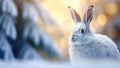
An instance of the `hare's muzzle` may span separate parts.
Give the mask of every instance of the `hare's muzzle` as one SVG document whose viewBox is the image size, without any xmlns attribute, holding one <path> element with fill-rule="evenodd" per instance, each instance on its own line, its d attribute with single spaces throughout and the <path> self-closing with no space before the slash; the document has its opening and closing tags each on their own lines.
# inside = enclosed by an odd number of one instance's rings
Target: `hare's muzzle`
<svg viewBox="0 0 120 68">
<path fill-rule="evenodd" d="M 80 36 L 74 35 L 73 34 L 71 41 L 72 39 L 72 43 L 73 42 L 77 41 L 77 38 Z"/>
</svg>

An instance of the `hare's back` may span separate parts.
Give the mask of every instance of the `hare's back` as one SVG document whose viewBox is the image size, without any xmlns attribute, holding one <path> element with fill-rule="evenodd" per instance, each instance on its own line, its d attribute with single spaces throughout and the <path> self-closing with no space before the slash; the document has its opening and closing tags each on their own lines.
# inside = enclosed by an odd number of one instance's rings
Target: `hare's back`
<svg viewBox="0 0 120 68">
<path fill-rule="evenodd" d="M 104 45 L 106 45 L 110 47 L 110 46 L 114 47 L 112 46 L 117 47 L 115 43 L 108 37 L 104 35 L 98 34 L 95 35 L 95 36 L 97 40 L 103 44 Z"/>
<path fill-rule="evenodd" d="M 105 54 L 106 53 L 110 56 L 108 57 L 115 58 L 119 58 L 120 56 L 120 54 L 116 44 L 108 37 L 104 35 L 96 34 L 96 36 L 95 36 L 98 41 L 98 43 L 100 43 L 99 47 L 100 45 L 101 47 L 101 48 L 104 52 L 105 50 Z"/>
</svg>

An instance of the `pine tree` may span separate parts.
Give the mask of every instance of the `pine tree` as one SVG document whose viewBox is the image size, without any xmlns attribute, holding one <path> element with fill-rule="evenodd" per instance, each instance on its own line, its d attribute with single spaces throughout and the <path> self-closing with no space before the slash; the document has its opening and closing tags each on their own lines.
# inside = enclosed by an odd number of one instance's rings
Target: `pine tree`
<svg viewBox="0 0 120 68">
<path fill-rule="evenodd" d="M 0 49 L 0 58 L 3 59 L 3 58 L 8 59 L 12 59 L 12 58 L 25 60 L 26 59 L 39 59 L 43 60 L 42 56 L 35 50 L 34 46 L 38 46 L 39 47 L 41 51 L 47 52 L 50 58 L 59 57 L 57 58 L 62 58 L 62 55 L 60 51 L 57 46 L 49 35 L 48 35 L 43 31 L 41 30 L 37 24 L 39 18 L 43 18 L 42 19 L 46 25 L 46 23 L 49 24 L 51 22 L 56 25 L 57 24 L 54 20 L 44 8 L 41 8 L 43 7 L 35 2 L 37 1 L 31 0 L 33 2 L 29 2 L 29 0 L 0 0 L 0 27 L 0 35 L 1 39 L 0 40 L 0 44 L 1 48 Z"/>
<path fill-rule="evenodd" d="M 14 58 L 11 46 L 7 39 L 7 37 L 10 37 L 12 39 L 16 39 L 16 37 L 17 33 L 16 35 L 15 22 L 16 24 L 15 19 L 16 18 L 18 13 L 17 12 L 15 5 L 12 0 L 0 0 L 0 58 L 4 59 L 5 60 L 9 60 L 14 59 Z"/>
</svg>

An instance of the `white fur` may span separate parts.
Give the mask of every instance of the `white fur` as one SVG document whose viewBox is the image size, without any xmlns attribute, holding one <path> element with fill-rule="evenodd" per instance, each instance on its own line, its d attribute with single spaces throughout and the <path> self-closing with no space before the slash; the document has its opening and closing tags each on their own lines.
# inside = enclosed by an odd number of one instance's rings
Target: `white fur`
<svg viewBox="0 0 120 68">
<path fill-rule="evenodd" d="M 93 17 L 93 5 L 90 5 L 84 15 L 83 20 L 82 22 L 78 22 L 79 20 L 80 19 L 76 18 L 76 20 L 78 19 L 77 23 L 75 20 L 76 24 L 76 25 L 72 32 L 70 37 L 69 40 L 69 50 L 70 60 L 73 62 L 79 61 L 84 58 L 91 59 L 116 59 L 116 60 L 120 59 L 119 49 L 118 51 L 116 44 L 109 38 L 107 36 L 93 33 L 90 29 L 90 23 Z M 73 15 L 77 17 L 78 15 L 74 14 Z M 91 17 L 86 17 L 89 16 Z M 75 10 L 74 12 L 76 12 Z"/>
<path fill-rule="evenodd" d="M 83 58 L 92 59 L 119 59 L 120 55 L 119 57 L 119 52 L 116 45 L 111 39 L 104 35 L 96 34 L 92 33 L 90 36 L 89 34 L 83 37 L 86 39 L 83 41 L 86 41 L 82 43 L 81 41 L 81 43 L 77 42 L 78 43 L 74 43 L 71 41 L 71 37 L 70 36 L 69 45 L 69 51 L 70 59 L 72 62 L 79 61 L 80 61 L 81 57 L 83 60 Z"/>
</svg>

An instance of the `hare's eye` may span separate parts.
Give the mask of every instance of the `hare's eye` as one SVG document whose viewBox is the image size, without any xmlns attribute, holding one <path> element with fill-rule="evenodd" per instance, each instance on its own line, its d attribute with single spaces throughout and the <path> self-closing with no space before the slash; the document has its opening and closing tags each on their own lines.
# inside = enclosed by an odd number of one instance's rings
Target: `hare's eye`
<svg viewBox="0 0 120 68">
<path fill-rule="evenodd" d="M 78 30 L 82 33 L 84 33 L 84 29 L 82 29 Z"/>
</svg>

